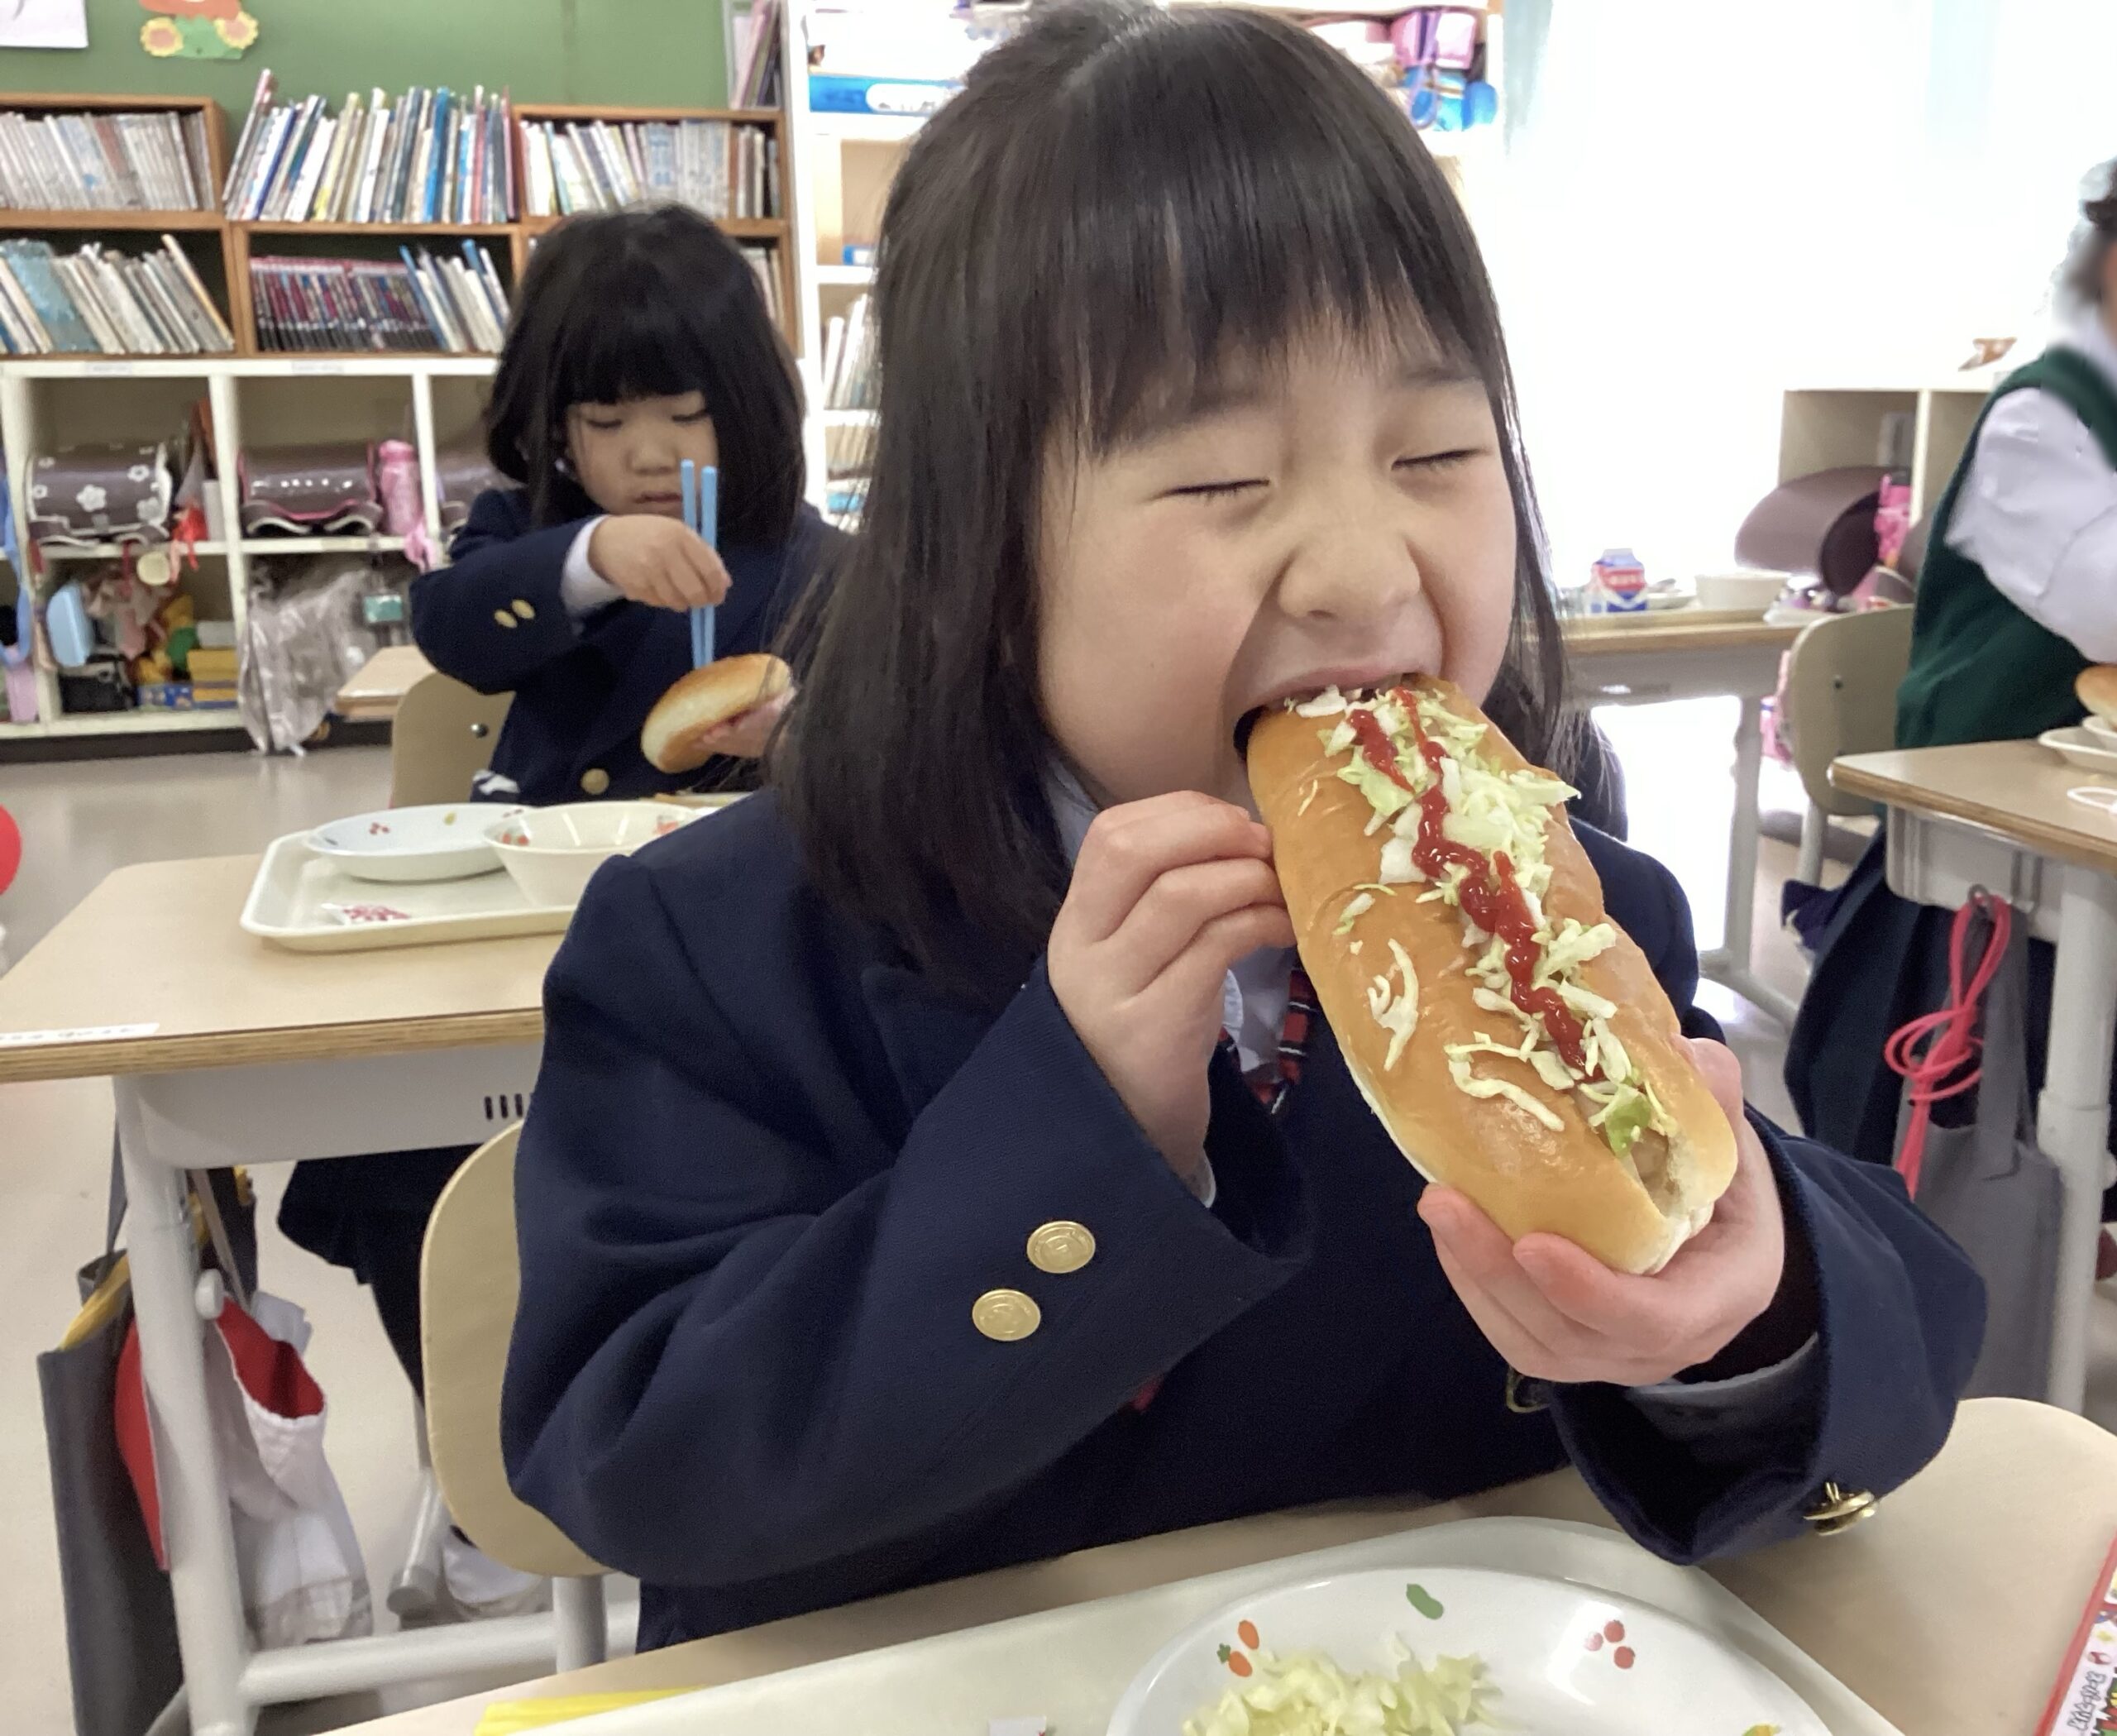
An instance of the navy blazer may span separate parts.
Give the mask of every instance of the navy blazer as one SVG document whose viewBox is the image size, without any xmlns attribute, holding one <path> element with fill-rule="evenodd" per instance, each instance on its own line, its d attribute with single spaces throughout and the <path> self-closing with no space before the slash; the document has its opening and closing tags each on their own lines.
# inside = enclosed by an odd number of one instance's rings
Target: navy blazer
<svg viewBox="0 0 2117 1736">
<path fill-rule="evenodd" d="M 1813 1255 L 1821 1325 L 1813 1413 L 1707 1455 L 1676 1444 L 1616 1387 L 1562 1389 L 1547 1413 L 1518 1415 L 1503 1402 L 1506 1368 L 1450 1290 L 1415 1207 L 1423 1184 L 1364 1105 L 1320 1020 L 1300 1087 L 1274 1122 L 1225 1060 L 1214 1061 L 1209 1151 L 1221 1196 L 1208 1210 L 1173 1177 L 1077 1038 L 1038 964 L 996 1016 L 940 995 L 871 929 L 837 916 L 806 882 L 770 792 L 600 870 L 550 972 L 542 1069 L 518 1153 L 516 1187 L 523 1284 L 503 1399 L 504 1449 L 514 1488 L 596 1559 L 643 1579 L 642 1646 L 657 1645 L 1027 1559 L 1330 1497 L 1467 1493 L 1574 1462 L 1629 1533 L 1661 1555 L 1685 1561 L 1791 1535 L 1825 1480 L 1879 1494 L 1911 1475 L 1942 1444 L 1981 1337 L 1982 1287 L 1966 1260 L 1909 1204 L 1898 1177 L 1761 1126 L 1794 1237 Z M 1583 828 L 1613 916 L 1641 943 L 1678 1008 L 1689 1009 L 1697 969 L 1687 908 L 1665 868 Z M 1087 1226 L 1097 1250 L 1082 1270 L 1049 1276 L 1025 1257 L 1030 1233 L 1059 1219 Z M 1025 1291 L 1042 1309 L 1039 1330 L 997 1343 L 973 1329 L 972 1303 L 995 1287 Z"/>
<path fill-rule="evenodd" d="M 632 798 L 727 782 L 743 763 L 719 758 L 690 773 L 661 773 L 641 753 L 638 734 L 655 702 L 691 666 L 687 619 L 681 613 L 624 600 L 612 603 L 577 624 L 568 617 L 560 595 L 565 561 L 585 521 L 535 528 L 526 490 L 508 488 L 480 493 L 452 548 L 452 564 L 418 577 L 411 591 L 412 629 L 416 643 L 437 668 L 485 694 L 514 694 L 490 768 L 514 782 L 522 801 L 541 806 L 595 797 Z M 717 653 L 724 657 L 767 649 L 800 591 L 842 536 L 804 505 L 788 542 L 777 547 L 734 546 L 720 550 L 732 586 L 715 621 Z"/>
</svg>

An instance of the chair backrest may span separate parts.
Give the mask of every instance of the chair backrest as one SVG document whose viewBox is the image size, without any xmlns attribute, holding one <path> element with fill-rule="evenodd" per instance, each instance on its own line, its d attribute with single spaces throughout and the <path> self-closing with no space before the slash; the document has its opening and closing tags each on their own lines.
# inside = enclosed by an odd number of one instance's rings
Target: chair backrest
<svg viewBox="0 0 2117 1736">
<path fill-rule="evenodd" d="M 461 801 L 469 796 L 473 777 L 490 763 L 512 696 L 485 696 L 448 677 L 434 672 L 422 677 L 406 691 L 394 719 L 391 739 L 391 806 L 399 807 Z"/>
<path fill-rule="evenodd" d="M 1828 776 L 1831 763 L 1842 755 L 1888 749 L 1894 743 L 1896 693 L 1908 668 L 1914 612 L 1909 606 L 1829 616 L 1805 629 L 1793 645 L 1786 689 L 1787 715 L 1780 721 L 1809 801 L 1827 813 L 1844 816 L 1871 814 L 1872 803 L 1833 790 Z"/>
<path fill-rule="evenodd" d="M 513 1179 L 518 1126 L 496 1136 L 469 1157 L 443 1191 L 428 1219 L 421 1267 L 422 1337 L 425 1378 L 425 1412 L 431 1465 L 453 1520 L 482 1552 L 518 1571 L 552 1577 L 587 1576 L 605 1571 L 571 1542 L 550 1520 L 518 1499 L 509 1488 L 500 1449 L 500 1403 L 503 1375 L 520 1283 L 514 1227 Z"/>
</svg>

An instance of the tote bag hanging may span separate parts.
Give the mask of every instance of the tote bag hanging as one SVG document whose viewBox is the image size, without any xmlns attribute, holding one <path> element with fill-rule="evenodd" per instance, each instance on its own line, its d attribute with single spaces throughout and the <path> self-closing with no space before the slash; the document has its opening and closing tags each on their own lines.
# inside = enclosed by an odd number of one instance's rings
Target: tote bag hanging
<svg viewBox="0 0 2117 1736">
<path fill-rule="evenodd" d="M 175 1695 L 182 1680 L 170 1582 L 141 1512 L 112 1421 L 120 1366 L 134 1326 L 127 1257 L 116 1246 L 127 1203 L 114 1136 L 104 1248 L 79 1275 L 83 1306 L 56 1347 L 36 1358 L 50 1472 L 76 1736 L 141 1736 Z M 245 1184 L 234 1171 L 194 1176 L 194 1212 L 213 1241 L 209 1262 L 238 1289 L 255 1283 L 255 1212 Z"/>
<path fill-rule="evenodd" d="M 2059 1238 L 2062 1181 L 2055 1165 L 2036 1145 L 2033 1098 L 2027 1064 L 2028 939 L 2025 926 L 2005 903 L 1980 891 L 1958 916 L 1952 939 L 1950 1005 L 1898 1032 L 1887 1048 L 1891 1064 L 1907 1076 L 1898 1121 L 1897 1164 L 1921 1209 L 1966 1251 L 1987 1286 L 1987 1322 L 1983 1348 L 1965 1395 L 2043 1399 L 2048 1389 Z M 1944 1105 L 1975 1083 L 1975 1105 L 1968 1117 L 1950 1116 Z M 1936 1109 L 1958 1125 L 1941 1125 L 1931 1120 Z M 1931 1032 L 1929 1043 L 1918 1052 L 1917 1039 Z M 1981 1046 L 1976 1037 L 1981 1009 Z"/>
<path fill-rule="evenodd" d="M 36 1358 L 50 1462 L 76 1736 L 141 1736 L 177 1691 L 182 1679 L 172 1599 L 122 1461 L 111 1419 L 118 1362 L 133 1319 L 125 1256 L 115 1250 L 125 1200 L 115 1157 L 105 1250 L 80 1271 L 83 1307 L 58 1346 Z"/>
</svg>

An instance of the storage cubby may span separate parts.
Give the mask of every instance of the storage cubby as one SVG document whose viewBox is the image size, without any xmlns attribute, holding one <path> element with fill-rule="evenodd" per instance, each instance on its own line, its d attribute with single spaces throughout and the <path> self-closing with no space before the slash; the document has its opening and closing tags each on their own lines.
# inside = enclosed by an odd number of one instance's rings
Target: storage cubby
<svg viewBox="0 0 2117 1736">
<path fill-rule="evenodd" d="M 109 440 L 180 439 L 195 402 L 207 401 L 213 439 L 210 518 L 222 533 L 198 544 L 199 571 L 183 574 L 180 586 L 197 600 L 198 618 L 227 624 L 239 645 L 246 620 L 246 600 L 258 561 L 290 562 L 325 555 L 369 554 L 386 564 L 394 586 L 408 578 L 399 537 L 241 534 L 237 476 L 240 454 L 246 447 L 404 438 L 418 457 L 423 514 L 428 539 L 442 547 L 435 481 L 436 454 L 475 433 L 493 366 L 490 357 L 234 357 L 191 362 L 125 358 L 23 357 L 0 373 L 0 438 L 10 468 L 17 534 L 26 548 L 30 505 L 20 484 L 31 454 Z M 144 709 L 84 715 L 62 707 L 57 672 L 40 674 L 37 720 L 0 719 L 0 743 L 84 735 L 116 737 L 240 728 L 232 712 Z M 50 553 L 40 595 L 86 563 L 114 557 L 115 548 L 102 547 Z M 9 604 L 21 576 L 0 564 Z"/>
</svg>

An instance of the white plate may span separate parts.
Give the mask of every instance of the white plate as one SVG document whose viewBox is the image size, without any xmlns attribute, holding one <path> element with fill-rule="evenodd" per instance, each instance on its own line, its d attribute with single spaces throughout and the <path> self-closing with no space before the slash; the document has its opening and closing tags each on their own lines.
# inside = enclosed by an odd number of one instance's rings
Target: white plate
<svg viewBox="0 0 2117 1736">
<path fill-rule="evenodd" d="M 571 921 L 572 906 L 542 906 L 533 904 L 509 876 L 496 873 L 381 887 L 348 873 L 337 862 L 314 853 L 307 834 L 293 834 L 276 840 L 265 854 L 240 919 L 244 931 L 278 946 L 303 952 L 346 952 L 561 932 Z"/>
<path fill-rule="evenodd" d="M 1515 1736 L 1747 1736 L 1761 1727 L 1780 1736 L 1827 1736 L 1826 1728 L 1799 1696 L 1761 1665 L 1694 1626 L 1642 1602 L 1532 1574 L 1441 1566 L 1374 1570 L 1311 1580 L 1245 1599 L 1191 1628 L 1151 1662 L 1117 1705 L 1108 1736 L 1172 1736 L 1221 1701 L 1256 1680 L 1255 1652 L 1328 1653 L 1344 1670 L 1393 1672 L 1388 1642 L 1396 1637 L 1424 1664 L 1440 1656 L 1479 1657 L 1494 1690 L 1490 1729 Z"/>
<path fill-rule="evenodd" d="M 523 811 L 520 807 L 466 802 L 380 811 L 318 825 L 308 837 L 313 853 L 359 879 L 394 883 L 445 881 L 493 872 L 501 865 L 486 834 L 496 823 Z"/>
<path fill-rule="evenodd" d="M 2081 727 L 2050 729 L 2038 738 L 2039 744 L 2053 751 L 2069 763 L 2085 770 L 2117 774 L 2117 742 L 2106 741 Z"/>
</svg>

